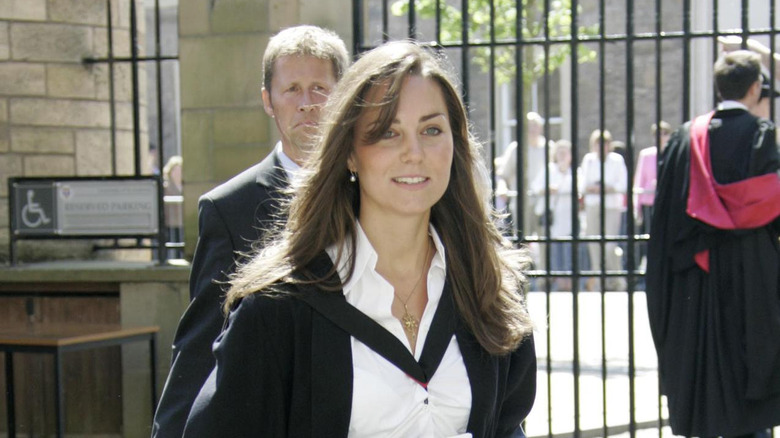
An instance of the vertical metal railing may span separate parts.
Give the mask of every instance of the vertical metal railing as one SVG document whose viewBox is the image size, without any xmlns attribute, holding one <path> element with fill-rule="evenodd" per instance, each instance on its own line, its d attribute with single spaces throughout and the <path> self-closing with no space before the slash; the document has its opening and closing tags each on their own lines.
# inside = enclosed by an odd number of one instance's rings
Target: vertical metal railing
<svg viewBox="0 0 780 438">
<path fill-rule="evenodd" d="M 692 72 L 708 68 L 692 62 L 699 41 L 710 42 L 712 60 L 719 54 L 717 38 L 726 35 L 769 38 L 769 51 L 776 52 L 775 0 L 767 0 L 770 27 L 750 27 L 748 0 L 740 0 L 739 29 L 722 29 L 717 20 L 723 11 L 719 0 L 698 0 L 638 2 L 634 0 L 571 0 L 569 35 L 551 34 L 552 0 L 502 2 L 498 0 L 434 0 L 435 18 L 427 18 L 414 7 L 425 0 L 408 0 L 410 14 L 397 20 L 390 17 L 391 4 L 400 0 L 382 0 L 382 17 L 364 17 L 369 0 L 353 0 L 355 16 L 368 22 L 353 24 L 356 54 L 371 48 L 373 42 L 363 36 L 366 28 L 382 28 L 382 42 L 396 35 L 414 38 L 424 35 L 430 23 L 438 49 L 457 58 L 465 100 L 471 114 L 485 114 L 485 132 L 480 133 L 488 152 L 492 187 L 496 184 L 495 158 L 501 153 L 495 135 L 503 126 L 495 100 L 497 92 L 497 54 L 511 49 L 515 67 L 507 98 L 514 100 L 514 127 L 510 130 L 516 139 L 517 197 L 508 236 L 516 242 L 543 246 L 542 264 L 530 273 L 536 285 L 529 295 L 538 299 L 540 311 L 539 356 L 539 394 L 546 393 L 545 404 L 539 398 L 534 409 L 547 425 L 528 424 L 532 436 L 594 437 L 627 433 L 633 438 L 642 430 L 651 430 L 659 436 L 669 433 L 665 403 L 656 380 L 647 385 L 646 375 L 658 372 L 638 360 L 639 336 L 647 336 L 646 320 L 638 305 L 643 299 L 642 251 L 650 237 L 640 230 L 633 213 L 639 202 L 633 198 L 634 166 L 641 144 L 639 135 L 658 146 L 661 141 L 661 121 L 684 122 L 693 116 L 694 86 Z M 525 139 L 528 111 L 540 111 L 549 122 L 553 109 L 552 50 L 559 46 L 569 47 L 570 61 L 562 66 L 569 79 L 568 108 L 562 122 L 571 134 L 573 156 L 571 186 L 572 195 L 578 193 L 582 174 L 574 170 L 588 148 L 581 139 L 590 135 L 589 125 L 602 131 L 618 128 L 626 141 L 626 218 L 618 236 L 607 232 L 605 209 L 608 192 L 602 179 L 598 196 L 600 203 L 596 236 L 582 234 L 578 213 L 581 199 L 571 196 L 571 237 L 552 237 L 549 223 L 542 225 L 540 235 L 528 235 L 529 204 L 524 198 L 531 184 L 521 173 L 528 160 Z M 498 38 L 494 23 L 505 7 L 515 4 L 514 39 Z M 443 9 L 452 8 L 460 13 L 460 39 L 442 41 Z M 520 11 L 530 2 L 540 7 L 543 28 L 540 36 L 522 33 L 527 20 Z M 566 242 L 571 244 L 571 270 L 552 270 L 551 246 Z M 527 60 L 532 53 L 540 54 L 542 78 L 537 89 L 526 88 Z M 627 358 L 619 363 L 608 350 L 615 347 L 610 328 L 617 320 L 628 328 L 619 336 Z M 492 21 L 473 35 L 469 21 L 480 4 Z M 624 251 L 618 270 L 607 263 L 607 250 L 616 244 Z M 694 29 L 694 13 L 713 13 L 709 29 Z M 626 15 L 623 29 L 607 27 L 607 15 L 616 11 Z M 543 201 L 545 211 L 551 208 L 551 177 L 545 171 Z M 595 63 L 585 66 L 577 62 L 579 52 L 584 49 L 595 51 Z M 571 291 L 554 291 L 550 283 L 558 277 L 571 280 Z M 472 90 L 488 94 L 492 98 L 484 108 L 476 107 Z M 592 101 L 585 100 L 578 84 L 588 84 L 599 92 Z M 585 248 L 597 245 L 599 257 L 586 268 Z M 571 314 L 571 321 L 561 321 L 555 308 L 563 304 Z M 560 392 L 562 371 L 567 373 L 566 399 L 556 398 Z M 636 129 L 640 122 L 658 126 L 653 135 Z M 625 280 L 625 289 L 615 291 L 606 286 L 616 279 Z M 484 52 L 486 64 L 480 72 L 472 59 Z M 664 14 L 675 17 L 675 28 L 665 29 Z M 545 122 L 543 133 L 545 140 L 553 137 L 553 126 Z M 622 83 L 614 84 L 615 65 L 622 66 L 624 60 L 625 68 L 619 68 Z M 545 169 L 550 163 L 550 146 L 545 142 Z M 584 289 L 585 280 L 596 281 L 596 291 Z M 626 94 L 620 100 L 606 93 L 618 90 Z M 585 20 L 594 24 L 590 32 L 581 32 Z M 571 349 L 561 354 L 560 343 L 571 342 Z M 591 414 L 600 408 L 596 427 Z M 589 382 L 596 376 L 600 381 L 598 387 Z M 571 404 L 571 414 L 559 413 Z M 776 70 L 768 69 L 774 84 Z M 620 301 L 620 315 L 612 313 Z M 565 334 L 559 330 L 561 326 L 571 327 Z M 620 379 L 619 391 L 611 384 Z M 644 372 L 641 389 L 637 378 Z M 398 29 L 405 21 L 407 30 Z M 484 76 L 486 86 L 479 89 Z"/>
<path fill-rule="evenodd" d="M 140 56 L 140 35 L 138 21 L 146 18 L 145 14 L 138 11 L 139 4 L 134 0 L 128 2 L 129 14 L 129 56 L 115 56 L 114 37 L 115 27 L 112 0 L 106 0 L 106 10 L 107 48 L 106 57 L 89 57 L 82 60 L 86 64 L 105 64 L 108 68 L 108 79 L 110 124 L 109 129 L 110 134 L 111 176 L 119 176 L 117 134 L 119 128 L 117 124 L 116 66 L 127 65 L 130 69 L 133 159 L 133 176 L 141 176 L 144 172 L 141 159 L 144 155 L 142 148 L 148 146 L 142 142 L 141 116 L 142 98 L 140 68 L 141 64 L 152 65 L 155 69 L 156 88 L 157 130 L 157 162 L 160 168 L 165 164 L 164 155 L 164 130 L 165 122 L 162 67 L 164 62 L 178 62 L 178 54 L 163 55 L 161 41 L 162 29 L 160 17 L 160 0 L 154 0 L 154 24 L 153 29 L 155 33 L 153 56 Z M 163 262 L 166 258 L 166 242 L 156 242 L 156 258 Z M 158 224 L 161 230 L 165 230 L 164 208 L 159 208 Z M 134 247 L 145 247 L 144 243 L 139 240 Z M 175 242 L 172 247 L 181 248 L 182 242 Z M 173 114 L 179 113 L 177 108 Z M 169 121 L 173 125 L 175 121 Z"/>
</svg>

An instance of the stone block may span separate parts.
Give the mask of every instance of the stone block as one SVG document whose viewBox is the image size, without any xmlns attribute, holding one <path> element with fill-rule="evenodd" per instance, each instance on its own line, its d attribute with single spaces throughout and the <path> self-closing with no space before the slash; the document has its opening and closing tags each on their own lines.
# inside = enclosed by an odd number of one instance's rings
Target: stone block
<svg viewBox="0 0 780 438">
<path fill-rule="evenodd" d="M 120 311 L 122 324 L 133 326 L 155 325 L 161 328 L 158 334 L 157 343 L 159 352 L 158 359 L 158 365 L 167 368 L 170 363 L 171 350 L 169 346 L 173 343 L 173 338 L 181 315 L 189 304 L 189 289 L 187 280 L 172 282 L 159 283 L 147 282 L 131 283 L 125 282 L 120 285 Z M 133 362 L 139 367 L 148 366 L 148 362 Z M 162 380 L 157 380 L 164 383 L 164 375 Z"/>
<path fill-rule="evenodd" d="M 8 22 L 0 22 L 0 60 L 6 60 L 10 58 L 10 47 L 8 29 Z"/>
<path fill-rule="evenodd" d="M 43 64 L 23 63 L 5 62 L 0 64 L 0 95 L 12 96 L 16 95 L 33 96 L 37 95 L 41 96 L 46 94 L 46 70 Z"/>
<path fill-rule="evenodd" d="M 17 259 L 27 263 L 42 262 L 60 260 L 86 260 L 93 259 L 95 254 L 92 247 L 94 241 L 86 240 L 23 240 L 18 242 L 17 247 Z"/>
<path fill-rule="evenodd" d="M 273 26 L 272 33 L 274 33 L 282 29 L 302 23 L 300 15 L 300 7 L 297 1 L 293 2 L 285 0 L 269 0 L 268 11 L 268 22 Z"/>
<path fill-rule="evenodd" d="M 29 155 L 24 157 L 24 176 L 28 177 L 45 176 L 75 176 L 75 168 L 74 157 L 71 155 L 47 155 Z"/>
<path fill-rule="evenodd" d="M 10 142 L 8 136 L 9 128 L 7 123 L 8 119 L 8 107 L 6 99 L 0 99 L 0 153 L 4 153 L 9 151 L 10 147 Z"/>
<path fill-rule="evenodd" d="M 91 67 L 94 77 L 95 83 L 95 98 L 101 100 L 110 100 L 109 70 L 109 66 L 106 64 L 93 64 Z"/>
<path fill-rule="evenodd" d="M 117 166 L 116 171 L 118 175 L 135 175 L 135 159 L 134 136 L 132 131 L 120 130 L 116 132 L 116 148 Z M 142 143 L 141 148 L 146 147 Z"/>
<path fill-rule="evenodd" d="M 182 149 L 183 161 L 183 177 L 186 182 L 205 182 L 214 180 L 212 155 L 213 151 L 211 147 L 213 139 L 213 121 L 211 112 L 203 111 L 182 111 L 181 122 Z"/>
<path fill-rule="evenodd" d="M 213 156 L 214 166 L 214 175 L 217 181 L 224 181 L 239 173 L 249 167 L 259 162 L 266 154 L 262 153 L 266 150 L 255 145 L 238 146 L 218 147 Z"/>
<path fill-rule="evenodd" d="M 113 2 L 114 10 L 113 8 L 112 17 L 114 18 L 116 27 L 128 29 L 130 28 L 130 17 L 131 13 L 130 8 L 130 0 L 117 0 Z M 137 1 L 136 2 L 137 12 L 142 14 L 143 8 L 143 4 Z"/>
<path fill-rule="evenodd" d="M 10 238 L 8 226 L 4 227 L 0 227 L 0 264 L 7 264 L 10 258 L 9 247 Z"/>
<path fill-rule="evenodd" d="M 157 390 L 161 390 L 167 376 L 171 359 L 171 346 L 178 324 L 178 320 L 189 302 L 189 290 L 186 280 L 176 283 L 123 283 L 120 288 L 120 307 L 122 324 L 128 326 L 152 325 L 160 327 L 156 341 L 157 367 L 156 372 L 158 385 Z M 123 385 L 122 392 L 123 414 L 124 418 L 145 419 L 131 422 L 123 430 L 124 436 L 145 436 L 150 434 L 147 425 L 151 424 L 151 401 L 149 397 L 149 387 L 138 382 L 149 382 L 149 343 L 131 343 L 122 346 L 122 355 Z"/>
<path fill-rule="evenodd" d="M 46 69 L 46 79 L 48 95 L 53 97 L 92 98 L 96 97 L 96 82 L 99 71 L 91 66 L 86 66 L 82 64 L 49 64 Z"/>
<path fill-rule="evenodd" d="M 244 110 L 230 110 L 216 111 L 214 115 L 214 143 L 217 145 L 233 145 L 267 143 L 268 139 L 268 127 L 267 123 L 268 117 L 262 108 L 251 108 Z"/>
<path fill-rule="evenodd" d="M 179 35 L 183 37 L 195 35 L 205 35 L 210 33 L 210 4 L 213 3 L 209 0 L 191 0 L 184 2 L 180 2 L 178 12 L 179 19 L 178 23 L 179 31 Z"/>
<path fill-rule="evenodd" d="M 193 38 L 180 41 L 180 63 L 182 107 L 186 109 L 232 106 L 256 106 L 261 104 L 261 96 L 258 91 L 262 73 L 262 53 L 267 43 L 267 36 L 255 34 L 238 35 L 207 38 Z"/>
<path fill-rule="evenodd" d="M 353 41 L 352 18 L 351 9 L 345 9 L 342 0 L 298 0 L 300 11 L 297 23 L 308 23 L 329 29 L 337 33 L 345 42 L 347 49 L 351 51 L 353 46 Z"/>
<path fill-rule="evenodd" d="M 0 229 L 6 229 L 9 225 L 9 205 L 6 199 L 4 199 L 3 202 L 0 202 Z"/>
<path fill-rule="evenodd" d="M 47 19 L 46 14 L 46 0 L 0 0 L 0 19 L 12 21 L 43 21 Z"/>
<path fill-rule="evenodd" d="M 132 100 L 132 89 L 131 66 L 128 64 L 115 64 L 114 69 L 114 87 L 113 91 L 115 100 L 121 102 L 128 102 Z M 110 100 L 110 95 L 111 91 L 109 81 L 109 66 L 106 64 L 94 64 L 90 67 L 95 83 L 95 98 L 102 100 Z M 139 81 L 139 84 L 143 82 Z"/>
<path fill-rule="evenodd" d="M 55 24 L 21 23 L 13 23 L 10 30 L 12 59 L 29 61 L 64 62 L 81 62 L 84 57 L 92 56 L 93 43 L 91 28 L 82 26 Z"/>
<path fill-rule="evenodd" d="M 109 103 L 105 102 L 28 98 L 10 99 L 10 119 L 12 124 L 42 126 L 65 127 L 83 127 L 94 128 L 110 126 Z"/>
<path fill-rule="evenodd" d="M 130 56 L 131 49 L 130 44 L 130 35 L 128 30 L 114 28 L 112 34 L 112 39 L 113 57 L 126 57 Z M 93 56 L 101 58 L 107 58 L 109 54 L 108 47 L 108 33 L 106 28 L 95 28 L 93 31 Z"/>
<path fill-rule="evenodd" d="M 22 157 L 17 154 L 4 154 L 0 156 L 0 197 L 8 197 L 8 177 L 26 176 L 23 172 L 23 164 Z"/>
<path fill-rule="evenodd" d="M 9 151 L 10 147 L 9 148 L 8 129 L 8 125 L 5 123 L 0 123 L 0 153 L 5 153 Z"/>
<path fill-rule="evenodd" d="M 48 7 L 49 21 L 56 22 L 106 26 L 107 22 L 107 9 L 105 1 L 85 0 L 68 0 L 67 2 L 59 0 L 49 1 Z"/>
<path fill-rule="evenodd" d="M 211 13 L 211 34 L 226 33 L 253 32 L 268 32 L 268 7 L 266 3 L 254 0 L 231 0 L 214 3 Z M 287 5 L 297 3 L 287 1 Z"/>
<path fill-rule="evenodd" d="M 114 69 L 114 97 L 116 101 L 123 102 L 128 102 L 132 101 L 133 91 L 132 70 L 132 66 L 129 64 L 115 64 Z"/>
<path fill-rule="evenodd" d="M 75 133 L 76 165 L 76 172 L 78 176 L 110 175 L 112 166 L 111 145 L 111 135 L 109 130 L 80 130 Z"/>
<path fill-rule="evenodd" d="M 24 153 L 42 153 L 71 154 L 75 150 L 73 134 L 70 129 L 42 128 L 29 128 L 15 127 L 11 133 L 11 150 L 15 152 Z"/>
<path fill-rule="evenodd" d="M 115 103 L 116 127 L 119 129 L 133 130 L 133 107 L 131 103 Z"/>
</svg>

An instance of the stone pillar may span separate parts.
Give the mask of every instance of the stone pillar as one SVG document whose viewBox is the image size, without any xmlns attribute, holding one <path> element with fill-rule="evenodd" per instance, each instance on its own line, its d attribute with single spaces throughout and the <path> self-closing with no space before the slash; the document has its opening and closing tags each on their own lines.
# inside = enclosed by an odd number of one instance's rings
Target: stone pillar
<svg viewBox="0 0 780 438">
<path fill-rule="evenodd" d="M 9 235 L 7 178 L 15 176 L 76 176 L 111 175 L 113 171 L 109 93 L 109 68 L 107 63 L 86 64 L 84 58 L 106 58 L 108 54 L 107 2 L 103 0 L 0 0 L 0 262 L 7 262 Z M 114 71 L 116 110 L 116 175 L 132 175 L 134 170 L 132 92 L 130 64 L 117 64 Z M 114 57 L 130 56 L 130 0 L 111 0 Z M 21 255 L 22 259 L 55 258 L 60 256 L 91 258 L 90 243 L 84 242 L 72 245 L 52 245 L 42 242 L 32 245 Z M 143 41 L 143 0 L 135 0 L 139 16 L 139 41 Z M 141 108 L 142 146 L 147 144 L 144 104 Z M 141 90 L 145 89 L 143 69 L 139 73 Z"/>
<path fill-rule="evenodd" d="M 276 131 L 270 118 L 264 113 L 261 96 L 262 80 L 262 55 L 269 38 L 283 28 L 300 24 L 312 24 L 328 28 L 340 34 L 350 48 L 352 43 L 350 3 L 339 0 L 190 0 L 179 3 L 182 147 L 184 178 L 184 203 L 187 258 L 191 258 L 197 238 L 197 201 L 199 196 L 260 160 L 270 152 L 277 139 Z"/>
</svg>

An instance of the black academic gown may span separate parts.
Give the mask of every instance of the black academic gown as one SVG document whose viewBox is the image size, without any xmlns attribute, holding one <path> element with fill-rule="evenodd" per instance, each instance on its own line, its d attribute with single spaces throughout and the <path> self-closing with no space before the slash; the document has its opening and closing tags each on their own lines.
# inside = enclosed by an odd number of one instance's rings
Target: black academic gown
<svg viewBox="0 0 780 438">
<path fill-rule="evenodd" d="M 685 214 L 688 197 L 690 159 L 689 123 L 670 137 L 659 165 L 659 175 L 649 247 L 647 274 L 647 294 L 649 319 L 658 357 L 662 392 L 667 396 L 672 430 L 679 435 L 708 437 L 746 434 L 780 424 L 780 249 L 778 243 L 779 218 L 759 228 L 727 230 L 714 228 Z M 777 171 L 780 164 L 773 125 L 757 144 L 759 120 L 742 109 L 715 112 L 709 131 L 712 171 L 717 183 L 726 184 Z M 694 255 L 709 249 L 709 274 L 694 263 Z"/>
<path fill-rule="evenodd" d="M 202 196 L 199 201 L 199 237 L 192 265 L 190 279 L 190 304 L 179 322 L 173 344 L 172 364 L 154 420 L 152 438 L 180 438 L 191 406 L 201 387 L 210 373 L 215 363 L 211 350 L 212 344 L 219 334 L 225 319 L 222 309 L 228 273 L 232 272 L 242 255 L 251 251 L 253 246 L 271 227 L 284 223 L 285 219 L 280 212 L 280 204 L 286 195 L 287 179 L 276 153 L 272 152 L 265 159 Z"/>
<path fill-rule="evenodd" d="M 353 374 L 350 336 L 354 336 L 390 360 L 416 380 L 426 382 L 434 374 L 451 338 L 455 334 L 467 371 L 472 393 L 472 406 L 467 430 L 476 438 L 517 436 L 519 425 L 530 411 L 535 397 L 536 363 L 533 339 L 530 335 L 515 352 L 501 357 L 487 354 L 458 318 L 446 283 L 418 364 L 402 343 L 378 324 L 347 303 L 342 292 L 323 292 L 312 286 L 282 285 L 288 295 L 279 297 L 258 293 L 246 297 L 231 314 L 227 328 L 220 336 L 214 348 L 217 364 L 193 405 L 184 434 L 184 438 L 241 437 L 347 437 L 350 421 Z M 333 264 L 324 252 L 311 266 L 318 277 L 328 272 Z"/>
</svg>

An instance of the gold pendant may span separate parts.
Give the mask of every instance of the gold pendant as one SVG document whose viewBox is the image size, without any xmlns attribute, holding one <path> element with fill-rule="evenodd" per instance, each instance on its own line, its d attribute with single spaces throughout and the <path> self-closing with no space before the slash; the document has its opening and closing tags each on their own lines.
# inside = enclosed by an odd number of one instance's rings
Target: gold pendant
<svg viewBox="0 0 780 438">
<path fill-rule="evenodd" d="M 410 314 L 406 305 L 404 305 L 405 312 L 401 319 L 402 324 L 407 334 L 412 338 L 413 342 L 416 338 L 418 323 L 415 317 Z"/>
</svg>

